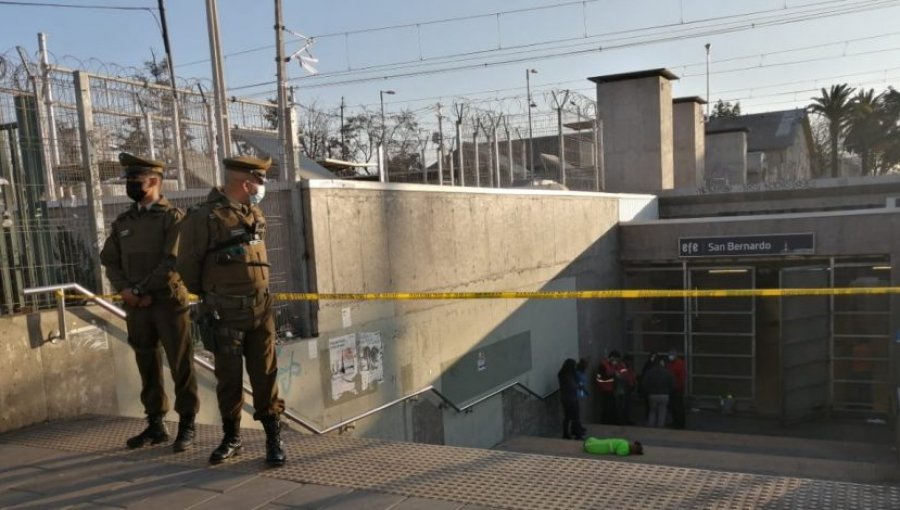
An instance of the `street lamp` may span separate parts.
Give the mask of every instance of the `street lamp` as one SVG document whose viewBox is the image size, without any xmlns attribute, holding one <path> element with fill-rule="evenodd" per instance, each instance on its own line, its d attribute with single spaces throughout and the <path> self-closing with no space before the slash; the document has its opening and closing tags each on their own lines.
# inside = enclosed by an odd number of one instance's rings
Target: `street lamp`
<svg viewBox="0 0 900 510">
<path fill-rule="evenodd" d="M 706 42 L 705 46 L 706 52 L 706 110 L 706 116 L 708 121 L 710 113 L 710 107 L 709 86 L 710 82 L 709 77 L 710 55 L 710 50 L 711 44 Z"/>
<path fill-rule="evenodd" d="M 531 175 L 531 179 L 533 182 L 535 177 L 534 162 L 533 139 L 532 110 L 536 105 L 533 101 L 530 86 L 530 75 L 539 73 L 536 69 L 526 69 L 526 83 L 527 91 L 528 113 L 529 135 L 529 158 Z"/>
<path fill-rule="evenodd" d="M 397 92 L 393 90 L 380 90 L 381 122 L 381 137 L 379 145 L 378 164 L 380 181 L 384 182 L 387 181 L 387 174 L 385 166 L 384 158 L 386 129 L 384 107 L 384 94 L 393 95 Z"/>
</svg>

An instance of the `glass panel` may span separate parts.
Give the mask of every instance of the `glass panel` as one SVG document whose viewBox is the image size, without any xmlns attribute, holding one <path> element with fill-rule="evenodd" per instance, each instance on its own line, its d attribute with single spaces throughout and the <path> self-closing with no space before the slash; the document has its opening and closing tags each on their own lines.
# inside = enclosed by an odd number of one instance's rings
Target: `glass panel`
<svg viewBox="0 0 900 510">
<path fill-rule="evenodd" d="M 839 380 L 866 381 L 889 381 L 889 363 L 885 360 L 862 360 L 858 359 L 848 360 L 835 359 L 833 362 L 834 370 L 834 379 Z"/>
<path fill-rule="evenodd" d="M 653 353 L 654 352 L 667 352 L 672 349 L 674 349 L 679 352 L 683 352 L 685 339 L 683 334 L 661 334 L 639 333 L 628 333 L 629 345 L 633 346 L 635 352 Z"/>
<path fill-rule="evenodd" d="M 837 335 L 851 335 L 855 334 L 864 335 L 890 335 L 890 316 L 881 314 L 834 314 L 834 333 Z"/>
<path fill-rule="evenodd" d="M 628 326 L 631 331 L 680 332 L 684 332 L 684 314 L 678 314 L 674 315 L 668 314 L 640 314 L 631 316 Z"/>
<path fill-rule="evenodd" d="M 724 315 L 702 315 L 692 317 L 692 331 L 699 333 L 751 333 L 753 325 L 753 316 L 750 314 L 726 314 Z"/>
<path fill-rule="evenodd" d="M 849 267 L 835 267 L 834 279 L 836 287 L 881 287 L 890 285 L 890 271 L 885 269 L 887 265 L 874 264 L 865 266 Z M 835 296 L 835 311 L 889 311 L 889 300 L 887 296 Z"/>
<path fill-rule="evenodd" d="M 751 376 L 753 372 L 753 359 L 749 357 L 745 358 L 709 357 L 693 357 L 692 360 L 694 366 L 692 372 L 703 376 L 714 375 L 743 376 L 741 375 Z"/>
<path fill-rule="evenodd" d="M 749 379 L 727 379 L 712 377 L 700 377 L 696 376 L 692 378 L 692 389 L 694 396 L 725 396 L 730 394 L 735 398 L 750 398 L 752 395 L 752 381 Z"/>
<path fill-rule="evenodd" d="M 887 296 L 867 295 L 856 295 L 852 296 L 834 296 L 834 308 L 836 312 L 850 312 L 854 311 L 867 312 L 882 312 L 889 311 L 889 300 Z"/>
<path fill-rule="evenodd" d="M 628 271 L 625 276 L 626 287 L 632 289 L 669 289 L 680 290 L 684 288 L 683 274 L 680 270 L 670 270 Z M 626 311 L 684 311 L 684 299 L 674 298 L 655 298 L 651 299 L 626 300 Z"/>
<path fill-rule="evenodd" d="M 752 338 L 747 337 L 720 335 L 713 335 L 711 336 L 694 336 L 692 344 L 692 354 L 718 354 L 741 355 L 753 355 L 753 347 Z"/>
<path fill-rule="evenodd" d="M 856 338 L 836 337 L 834 340 L 834 356 L 838 358 L 866 357 L 869 358 L 887 358 L 889 355 L 890 344 L 888 339 L 874 338 Z"/>
<path fill-rule="evenodd" d="M 698 289 L 741 289 L 753 287 L 752 274 L 751 270 L 737 269 L 706 269 L 691 271 L 691 288 Z M 748 297 L 737 297 L 735 298 L 699 298 L 694 301 L 694 311 L 749 311 L 753 309 L 753 299 Z"/>
<path fill-rule="evenodd" d="M 857 383 L 841 383 L 839 382 L 834 384 L 834 393 L 835 407 L 839 409 L 848 410 L 859 410 L 879 412 L 887 412 L 889 407 L 890 391 L 890 386 L 883 384 Z"/>
</svg>

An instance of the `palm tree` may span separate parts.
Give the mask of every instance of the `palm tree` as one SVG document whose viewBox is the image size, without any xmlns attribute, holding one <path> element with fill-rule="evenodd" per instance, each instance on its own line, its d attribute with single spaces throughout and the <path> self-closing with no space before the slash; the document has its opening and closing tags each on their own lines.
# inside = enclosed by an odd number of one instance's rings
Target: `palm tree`
<svg viewBox="0 0 900 510">
<path fill-rule="evenodd" d="M 881 172 L 886 173 L 896 168 L 900 163 L 900 91 L 891 87 L 882 95 L 883 110 L 885 115 L 884 123 L 885 131 L 885 140 L 881 164 Z"/>
<path fill-rule="evenodd" d="M 873 162 L 882 148 L 885 138 L 885 121 L 886 113 L 883 108 L 883 98 L 881 94 L 876 95 L 874 89 L 859 91 L 852 101 L 852 110 L 848 124 L 845 143 L 848 150 L 860 155 L 862 175 L 868 175 L 873 173 Z"/>
<path fill-rule="evenodd" d="M 833 178 L 839 176 L 839 159 L 838 148 L 841 136 L 846 130 L 848 121 L 853 108 L 851 96 L 855 89 L 845 84 L 831 85 L 830 91 L 822 88 L 820 97 L 811 98 L 813 102 L 808 106 L 808 111 L 821 115 L 829 121 L 829 134 L 831 150 L 831 174 Z"/>
</svg>

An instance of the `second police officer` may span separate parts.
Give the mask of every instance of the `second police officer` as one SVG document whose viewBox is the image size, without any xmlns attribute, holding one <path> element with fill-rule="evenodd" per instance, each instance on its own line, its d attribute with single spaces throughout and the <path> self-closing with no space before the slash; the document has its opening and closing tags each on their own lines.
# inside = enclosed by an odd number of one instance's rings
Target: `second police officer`
<svg viewBox="0 0 900 510">
<path fill-rule="evenodd" d="M 240 453 L 242 446 L 240 431 L 241 410 L 243 406 L 243 367 L 245 362 L 253 391 L 254 419 L 261 421 L 266 433 L 266 464 L 282 465 L 286 459 L 280 434 L 280 415 L 284 409 L 283 400 L 279 398 L 276 382 L 277 366 L 275 355 L 275 328 L 269 284 L 269 267 L 265 244 L 266 220 L 258 205 L 265 195 L 266 173 L 272 161 L 241 156 L 224 159 L 225 179 L 222 188 L 214 188 L 203 203 L 191 210 L 183 223 L 177 268 L 189 290 L 201 297 L 201 313 L 208 318 L 204 344 L 215 356 L 216 393 L 223 426 L 223 438 L 220 446 L 212 452 L 209 461 L 215 465 Z"/>
</svg>

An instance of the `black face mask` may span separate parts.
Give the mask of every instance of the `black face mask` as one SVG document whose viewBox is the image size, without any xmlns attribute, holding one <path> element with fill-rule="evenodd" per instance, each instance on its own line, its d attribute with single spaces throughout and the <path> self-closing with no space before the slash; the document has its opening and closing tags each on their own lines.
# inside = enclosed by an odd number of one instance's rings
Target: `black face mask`
<svg viewBox="0 0 900 510">
<path fill-rule="evenodd" d="M 126 181 L 126 193 L 129 198 L 136 202 L 140 201 L 145 197 L 147 193 L 145 189 L 143 189 L 143 183 L 140 181 Z"/>
</svg>

